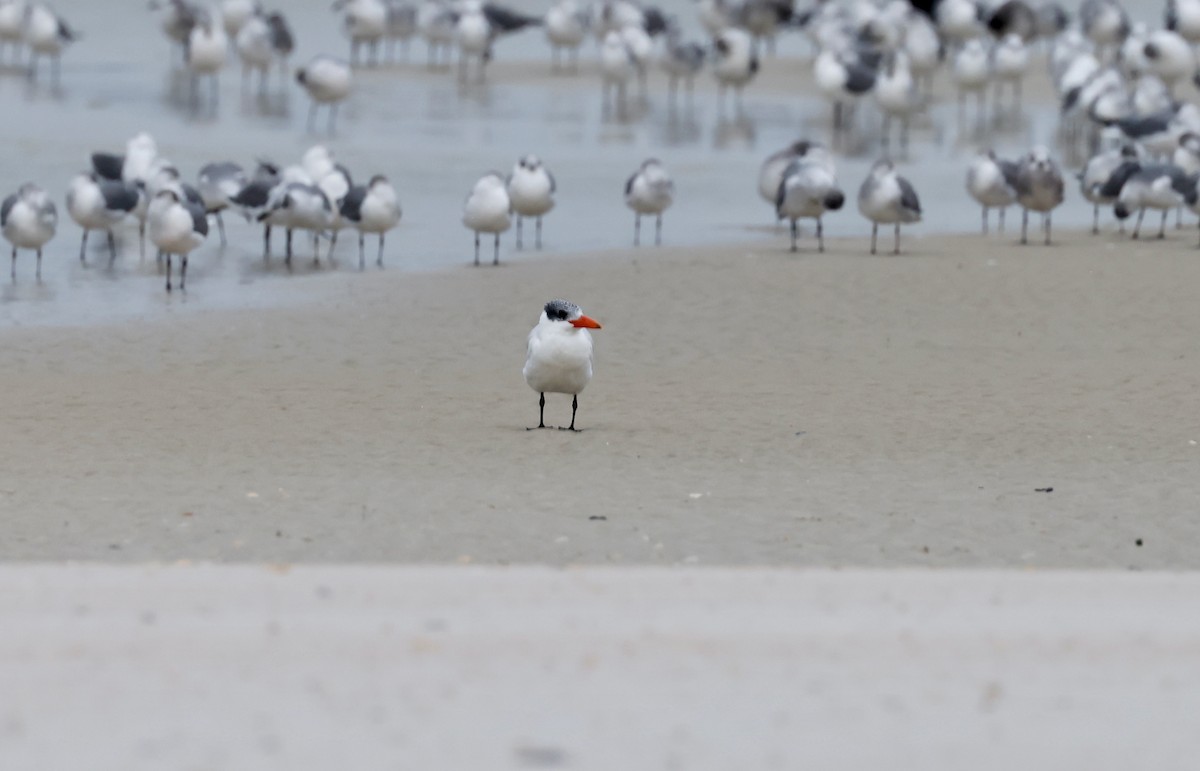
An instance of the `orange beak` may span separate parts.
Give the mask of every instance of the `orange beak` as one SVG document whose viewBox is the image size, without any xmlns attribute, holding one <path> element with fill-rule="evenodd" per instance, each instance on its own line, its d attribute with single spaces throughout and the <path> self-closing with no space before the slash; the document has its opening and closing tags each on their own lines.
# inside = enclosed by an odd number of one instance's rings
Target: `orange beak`
<svg viewBox="0 0 1200 771">
<path fill-rule="evenodd" d="M 600 324 L 586 315 L 581 316 L 581 317 L 570 322 L 575 328 L 583 328 L 600 329 L 602 328 Z"/>
</svg>

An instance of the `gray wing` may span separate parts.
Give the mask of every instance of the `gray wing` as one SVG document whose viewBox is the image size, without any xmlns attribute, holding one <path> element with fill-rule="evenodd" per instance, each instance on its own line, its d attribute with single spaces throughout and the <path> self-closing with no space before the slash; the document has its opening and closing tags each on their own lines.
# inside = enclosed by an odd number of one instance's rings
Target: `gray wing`
<svg viewBox="0 0 1200 771">
<path fill-rule="evenodd" d="M 1114 199 L 1119 196 L 1122 189 L 1128 180 L 1141 169 L 1141 164 L 1136 162 L 1128 161 L 1120 165 L 1100 187 L 1099 196 Z"/>
<path fill-rule="evenodd" d="M 101 182 L 99 186 L 105 202 L 105 207 L 110 211 L 119 211 L 128 212 L 137 207 L 139 197 L 136 187 L 118 182 Z"/>
<path fill-rule="evenodd" d="M 181 183 L 181 187 L 188 203 L 198 205 L 203 211 L 205 208 L 203 198 L 195 188 L 185 183 Z"/>
<path fill-rule="evenodd" d="M 550 192 L 555 194 L 557 187 L 555 177 L 547 169 L 546 173 L 550 183 Z"/>
<path fill-rule="evenodd" d="M 876 80 L 876 73 L 872 68 L 857 64 L 847 64 L 847 71 L 848 75 L 846 83 L 847 90 L 855 94 L 861 94 L 865 93 L 873 88 Z"/>
<path fill-rule="evenodd" d="M 1020 171 L 1020 167 L 1016 162 L 1005 160 L 998 160 L 997 163 L 1001 170 L 1005 181 L 1012 189 L 1017 189 L 1017 181 Z"/>
<path fill-rule="evenodd" d="M 896 179 L 901 191 L 901 205 L 907 209 L 918 213 L 922 212 L 918 196 L 915 190 L 909 181 L 903 177 L 897 174 Z"/>
<path fill-rule="evenodd" d="M 625 195 L 627 196 L 631 194 L 633 185 L 636 178 L 640 172 L 636 172 L 629 177 L 625 186 Z"/>
<path fill-rule="evenodd" d="M 193 219 L 193 230 L 207 237 L 209 228 L 205 209 L 202 204 L 197 205 L 189 200 L 185 205 L 185 207 Z"/>
<path fill-rule="evenodd" d="M 360 186 L 351 188 L 342 201 L 340 208 L 340 214 L 349 221 L 357 223 L 361 220 L 361 207 L 367 193 L 367 188 Z"/>
<path fill-rule="evenodd" d="M 121 180 L 124 163 L 124 156 L 106 153 L 94 153 L 91 157 L 93 169 L 100 177 L 110 180 Z"/>
<path fill-rule="evenodd" d="M 198 178 L 202 179 L 208 178 L 214 181 L 229 178 L 233 178 L 244 177 L 244 169 L 239 165 L 232 162 L 218 162 L 208 164 L 202 167 L 199 172 Z"/>
<path fill-rule="evenodd" d="M 6 225 L 8 220 L 9 215 L 17 200 L 16 194 L 6 197 L 0 205 L 0 226 Z"/>
</svg>

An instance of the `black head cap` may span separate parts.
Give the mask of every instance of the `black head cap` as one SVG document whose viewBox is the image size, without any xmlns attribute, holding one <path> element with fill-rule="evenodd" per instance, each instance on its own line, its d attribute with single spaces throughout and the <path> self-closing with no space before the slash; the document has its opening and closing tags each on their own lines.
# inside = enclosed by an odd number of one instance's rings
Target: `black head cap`
<svg viewBox="0 0 1200 771">
<path fill-rule="evenodd" d="M 544 311 L 548 319 L 552 321 L 566 321 L 581 315 L 581 309 L 575 304 L 566 300 L 560 299 L 555 299 L 548 302 L 544 307 Z"/>
</svg>

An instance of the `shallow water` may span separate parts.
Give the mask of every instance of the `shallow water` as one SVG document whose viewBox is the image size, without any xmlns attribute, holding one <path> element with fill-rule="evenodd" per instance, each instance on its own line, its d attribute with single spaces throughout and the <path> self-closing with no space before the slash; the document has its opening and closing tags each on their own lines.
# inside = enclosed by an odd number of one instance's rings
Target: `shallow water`
<svg viewBox="0 0 1200 771">
<path fill-rule="evenodd" d="M 129 136 L 146 129 L 188 178 L 209 160 L 234 160 L 250 167 L 259 156 L 290 164 L 317 140 L 328 144 L 361 182 L 374 173 L 386 173 L 400 192 L 405 219 L 387 242 L 387 269 L 428 270 L 470 263 L 473 237 L 459 222 L 461 203 L 476 178 L 488 170 L 507 172 L 519 155 L 535 151 L 555 173 L 559 187 L 558 205 L 545 221 L 545 249 L 557 252 L 622 248 L 632 244 L 632 217 L 621 198 L 625 179 L 645 157 L 659 156 L 676 177 L 677 201 L 665 218 L 664 240 L 676 244 L 744 241 L 772 231 L 773 210 L 755 192 L 761 158 L 801 136 L 829 141 L 829 106 L 819 99 L 765 94 L 749 87 L 742 114 L 718 109 L 715 93 L 702 87 L 691 106 L 667 107 L 665 76 L 652 74 L 649 101 L 624 121 L 605 114 L 596 76 L 588 74 L 520 85 L 493 76 L 492 83 L 461 88 L 451 73 L 424 71 L 424 46 L 414 40 L 411 65 L 360 72 L 355 94 L 343 108 L 337 136 L 306 134 L 307 98 L 292 81 L 266 100 L 242 97 L 235 66 L 223 72 L 219 105 L 213 114 L 189 105 L 187 82 L 153 16 L 140 1 L 118 5 L 61 3 L 60 10 L 86 37 L 65 54 L 61 93 L 43 83 L 31 87 L 17 71 L 0 77 L 0 101 L 10 119 L 0 124 L 0 151 L 6 192 L 31 179 L 51 190 L 60 205 L 59 235 L 47 246 L 43 283 L 34 282 L 32 254 L 19 258 L 17 283 L 0 283 L 0 319 L 7 324 L 87 324 L 194 308 L 245 307 L 304 300 L 319 294 L 323 273 L 357 270 L 356 236 L 344 233 L 333 265 L 312 268 L 308 240 L 297 236 L 297 268 L 290 273 L 281 265 L 282 233 L 275 235 L 276 258 L 264 265 L 260 229 L 228 215 L 230 245 L 220 250 L 215 231 L 190 262 L 188 297 L 167 297 L 153 260 L 140 261 L 133 229 L 120 232 L 121 257 L 110 270 L 102 233 L 91 236 L 87 267 L 78 262 L 79 230 L 66 214 L 61 194 L 93 150 L 121 151 Z M 958 129 L 954 105 L 938 105 L 913 135 L 913 145 L 900 164 L 921 193 L 927 220 L 905 234 L 975 230 L 980 212 L 962 192 L 966 163 L 979 146 L 991 144 L 1006 155 L 1052 140 L 1057 116 L 1051 107 L 1031 109 L 997 129 Z M 839 146 L 839 175 L 848 197 L 847 209 L 827 217 L 826 232 L 831 237 L 867 234 L 868 226 L 854 209 L 854 192 L 880 150 L 877 115 L 868 106 L 858 116 L 859 137 Z M 323 2 L 288 11 L 299 40 L 297 64 L 320 52 L 344 53 L 347 44 Z M 497 60 L 549 59 L 539 31 L 532 31 L 498 44 Z M 1057 227 L 1089 225 L 1091 213 L 1072 188 L 1054 221 Z M 797 37 L 782 41 L 780 55 L 803 54 L 806 45 Z M 503 237 L 502 260 L 520 259 L 511 231 Z M 798 60 L 766 59 L 764 67 L 807 68 Z M 373 270 L 374 240 L 368 242 L 368 276 Z M 681 17 L 694 26 L 694 15 L 683 1 Z"/>
</svg>

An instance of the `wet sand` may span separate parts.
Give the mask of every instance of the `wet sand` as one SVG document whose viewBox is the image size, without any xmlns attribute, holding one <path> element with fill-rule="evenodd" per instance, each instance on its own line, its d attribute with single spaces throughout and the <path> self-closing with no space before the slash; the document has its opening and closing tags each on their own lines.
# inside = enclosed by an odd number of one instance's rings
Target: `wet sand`
<svg viewBox="0 0 1200 771">
<path fill-rule="evenodd" d="M 6 364 L 0 494 L 6 525 L 0 560 L 157 560 L 599 564 L 603 563 L 1144 568 L 1197 567 L 1200 434 L 1188 417 L 1198 412 L 1194 288 L 1200 280 L 1194 229 L 1159 243 L 1065 232 L 1053 247 L 1016 248 L 1011 237 L 930 237 L 908 240 L 902 257 L 869 257 L 862 239 L 830 241 L 828 254 L 787 254 L 783 236 L 739 247 L 663 248 L 535 258 L 500 267 L 410 275 L 394 271 L 330 274 L 313 301 L 286 307 L 208 311 L 203 282 L 168 302 L 161 319 L 72 328 L 5 328 L 0 333 Z M 536 396 L 521 379 L 525 337 L 547 298 L 572 298 L 598 320 L 596 378 L 581 398 L 578 433 L 525 431 L 537 418 Z M 546 417 L 555 425 L 569 421 L 569 399 L 550 396 Z"/>
</svg>

